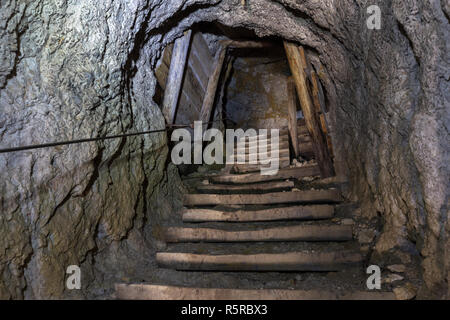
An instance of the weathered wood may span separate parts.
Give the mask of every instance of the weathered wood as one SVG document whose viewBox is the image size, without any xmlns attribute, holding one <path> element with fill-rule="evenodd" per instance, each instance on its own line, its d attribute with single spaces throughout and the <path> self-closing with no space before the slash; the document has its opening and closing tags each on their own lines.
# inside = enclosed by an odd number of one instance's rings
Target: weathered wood
<svg viewBox="0 0 450 320">
<path fill-rule="evenodd" d="M 207 271 L 285 271 L 338 271 L 351 265 L 361 263 L 363 259 L 361 254 L 350 251 L 339 251 L 337 252 L 294 252 L 275 254 L 264 254 L 242 255 L 238 254 L 222 255 L 195 254 L 185 253 L 157 253 L 156 258 L 157 262 L 160 267 L 176 269 L 176 270 Z"/>
<path fill-rule="evenodd" d="M 147 284 L 115 284 L 115 296 L 117 299 L 130 300 L 242 300 L 251 300 L 255 301 L 274 300 L 372 300 L 395 300 L 396 298 L 392 292 L 368 291 L 353 291 L 341 292 L 325 290 L 302 290 L 280 289 L 235 289 L 213 288 L 185 287 Z"/>
<path fill-rule="evenodd" d="M 212 72 L 213 68 L 214 60 L 209 48 L 203 36 L 199 31 L 193 35 L 192 45 L 194 49 L 193 53 L 197 58 L 201 65 L 204 73 L 209 77 Z"/>
<path fill-rule="evenodd" d="M 299 145 L 300 154 L 302 157 L 313 158 L 315 157 L 314 148 L 312 141 L 308 142 L 300 142 Z"/>
<path fill-rule="evenodd" d="M 302 58 L 297 45 L 288 42 L 284 42 L 285 49 L 288 59 L 291 71 L 295 80 L 297 91 L 308 130 L 313 140 L 315 153 L 321 172 L 323 178 L 329 177 L 334 175 L 334 170 L 332 161 L 328 151 L 326 140 L 320 128 L 320 124 L 308 91 L 306 74 L 304 69 L 306 66 L 302 63 Z"/>
<path fill-rule="evenodd" d="M 259 145 L 256 143 L 250 143 L 250 145 L 247 145 L 247 144 L 243 147 L 241 147 L 237 144 L 235 147 L 235 152 L 255 153 L 260 151 Z M 270 152 L 271 150 L 275 150 L 278 148 L 279 150 L 283 150 L 289 148 L 289 141 L 283 140 L 285 141 L 280 141 L 279 144 L 275 144 L 267 143 L 267 152 Z"/>
<path fill-rule="evenodd" d="M 260 150 L 250 153 L 248 152 L 248 148 L 245 153 L 245 161 L 249 162 L 248 161 L 252 158 L 250 157 L 257 157 L 258 161 L 264 154 L 261 152 L 257 152 Z M 290 152 L 290 150 L 288 149 L 282 149 L 278 151 L 278 156 L 280 159 L 285 158 L 289 158 Z M 267 156 L 270 158 L 272 158 L 271 151 L 268 147 Z M 235 156 L 235 161 L 237 161 L 237 153 L 235 153 L 236 157 Z"/>
<path fill-rule="evenodd" d="M 209 79 L 207 88 L 203 102 L 200 117 L 201 121 L 205 123 L 210 121 L 211 114 L 215 99 L 218 85 L 220 78 L 221 73 L 226 55 L 227 49 L 226 47 L 221 47 L 218 51 L 215 58 L 214 64 L 213 71 Z"/>
<path fill-rule="evenodd" d="M 295 241 L 348 241 L 352 240 L 352 226 L 330 225 L 298 225 L 296 226 L 290 226 L 270 228 L 256 230 L 234 231 L 228 231 L 210 228 L 167 228 L 165 235 L 165 241 L 170 243 L 191 242 L 272 242 Z"/>
<path fill-rule="evenodd" d="M 284 192 L 278 193 L 271 193 L 258 195 L 250 194 L 223 195 L 207 194 L 191 194 L 185 195 L 184 201 L 184 205 L 188 206 L 207 205 L 241 205 L 272 204 L 295 203 L 313 203 L 336 202 L 340 202 L 342 199 L 339 190 L 309 190 L 307 191 Z"/>
<path fill-rule="evenodd" d="M 272 208 L 268 209 L 251 211 L 247 210 L 226 211 L 207 209 L 188 209 L 183 214 L 183 222 L 257 222 L 270 221 L 293 220 L 310 220 L 329 219 L 334 216 L 334 207 L 329 205 L 317 205 L 315 206 L 294 206 L 282 208 Z M 220 185 L 224 188 L 237 187 L 247 187 L 245 186 L 240 186 Z M 267 184 L 261 184 L 257 186 L 264 186 Z"/>
<path fill-rule="evenodd" d="M 289 132 L 294 152 L 295 158 L 299 157 L 298 137 L 297 122 L 297 115 L 296 100 L 295 85 L 293 79 L 289 78 L 287 82 L 288 110 Z"/>
<path fill-rule="evenodd" d="M 174 45 L 172 57 L 168 76 L 164 93 L 164 96 L 162 112 L 168 124 L 173 124 L 179 99 L 182 89 L 182 85 L 184 77 L 184 74 L 187 62 L 189 47 L 191 40 L 192 31 L 188 30 L 184 36 L 176 40 Z"/>
<path fill-rule="evenodd" d="M 258 160 L 258 164 L 235 164 L 234 166 L 234 170 L 239 173 L 248 173 L 260 171 L 263 168 L 269 168 L 271 164 L 263 164 L 259 161 Z M 279 158 L 278 161 L 279 161 L 278 168 L 285 168 L 289 166 L 290 164 L 290 157 L 286 157 L 288 158 Z M 274 161 L 276 158 L 272 159 L 270 161 Z"/>
<path fill-rule="evenodd" d="M 240 174 L 222 175 L 218 175 L 210 178 L 212 182 L 219 183 L 235 183 L 237 184 L 254 183 L 270 181 L 282 180 L 294 178 L 298 179 L 303 177 L 316 176 L 320 174 L 319 166 L 313 165 L 315 166 L 308 166 L 296 168 L 292 168 L 280 169 L 275 175 L 267 176 L 262 175 L 259 173 L 254 173 L 239 175 Z"/>
<path fill-rule="evenodd" d="M 294 181 L 283 181 L 281 182 L 272 182 L 261 184 L 237 185 L 212 184 L 197 186 L 197 190 L 204 192 L 229 192 L 233 191 L 248 192 L 257 191 L 255 192 L 266 191 L 293 188 L 294 186 Z"/>
</svg>

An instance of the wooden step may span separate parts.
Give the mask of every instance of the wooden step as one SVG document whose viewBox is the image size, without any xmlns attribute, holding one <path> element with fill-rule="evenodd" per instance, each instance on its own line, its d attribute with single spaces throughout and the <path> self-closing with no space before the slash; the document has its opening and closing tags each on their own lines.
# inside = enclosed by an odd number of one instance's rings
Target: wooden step
<svg viewBox="0 0 450 320">
<path fill-rule="evenodd" d="M 271 136 L 266 137 L 264 136 L 256 136 L 248 138 L 244 139 L 238 141 L 240 142 L 235 142 L 235 146 L 240 146 L 238 145 L 242 144 L 246 146 L 251 145 L 255 145 L 265 143 L 268 145 L 272 144 L 272 141 Z M 278 142 L 282 142 L 289 141 L 289 136 L 287 135 L 281 135 L 277 138 L 279 138 Z"/>
<path fill-rule="evenodd" d="M 293 220 L 310 220 L 329 219 L 334 216 L 334 207 L 327 205 L 318 205 L 316 206 L 295 206 L 283 208 L 273 208 L 261 210 L 249 211 L 243 210 L 231 211 L 227 211 L 203 209 L 192 209 L 186 210 L 183 214 L 183 222 L 255 222 L 270 221 Z"/>
<path fill-rule="evenodd" d="M 238 173 L 248 173 L 260 171 L 264 168 L 270 168 L 271 164 L 262 164 L 258 162 L 258 164 L 235 164 L 233 168 Z M 285 168 L 289 166 L 290 164 L 290 158 L 288 157 L 286 158 L 282 158 L 278 159 L 278 168 Z M 275 159 L 273 159 L 274 163 Z"/>
<path fill-rule="evenodd" d="M 395 296 L 392 292 L 365 291 L 338 292 L 323 290 L 300 290 L 278 289 L 262 289 L 258 290 L 252 289 L 235 289 L 185 287 L 161 285 L 145 284 L 115 284 L 115 298 L 125 300 L 251 300 L 255 301 L 274 300 L 374 300 L 394 300 Z"/>
<path fill-rule="evenodd" d="M 260 145 L 256 143 L 252 143 L 250 146 L 246 145 L 245 147 L 241 147 L 237 145 L 235 147 L 234 152 L 237 153 L 237 152 L 244 153 L 261 153 L 259 146 Z M 274 148 L 278 148 L 279 150 L 288 149 L 289 149 L 289 141 L 281 141 L 277 144 L 267 144 L 267 152 L 269 152 Z"/>
<path fill-rule="evenodd" d="M 201 271 L 256 271 L 254 272 L 267 271 L 283 272 L 292 271 L 338 271 L 349 265 L 363 262 L 362 254 L 351 251 L 342 251 L 340 252 L 298 252 L 266 254 L 256 254 L 242 255 L 238 254 L 224 255 L 193 254 L 189 253 L 157 253 L 156 260 L 159 266 L 164 268 L 180 270 Z"/>
<path fill-rule="evenodd" d="M 295 226 L 274 227 L 254 230 L 236 231 L 232 231 L 210 228 L 191 228 L 175 227 L 166 229 L 164 238 L 166 242 L 170 243 L 191 242 L 271 242 L 294 241 L 348 241 L 353 239 L 352 226 L 338 225 L 297 225 Z"/>
<path fill-rule="evenodd" d="M 269 149 L 268 152 L 263 154 L 264 153 L 256 152 L 252 152 L 250 153 L 246 152 L 244 153 L 246 162 L 247 161 L 249 161 L 250 157 L 253 156 L 257 158 L 258 160 L 264 156 L 266 156 L 270 158 L 272 157 L 271 151 Z M 278 151 L 278 157 L 281 158 L 285 158 L 289 157 L 290 154 L 290 150 L 288 149 L 282 149 Z M 237 153 L 235 153 L 235 162 L 237 162 Z"/>
<path fill-rule="evenodd" d="M 198 190 L 204 192 L 253 192 L 270 191 L 283 189 L 294 188 L 294 181 L 281 181 L 279 182 L 270 182 L 262 184 L 233 185 L 217 184 L 201 185 L 197 187 Z"/>
<path fill-rule="evenodd" d="M 259 173 L 242 174 L 242 175 L 237 174 L 217 175 L 210 178 L 212 182 L 219 183 L 233 183 L 237 184 L 254 183 L 272 181 L 289 179 L 294 178 L 298 179 L 303 177 L 316 176 L 320 175 L 320 171 L 317 165 L 309 166 L 295 168 L 291 168 L 281 169 L 274 175 L 262 175 Z"/>
<path fill-rule="evenodd" d="M 340 202 L 342 199 L 340 193 L 337 189 L 332 189 L 328 190 L 312 190 L 302 191 L 284 192 L 260 194 L 238 194 L 228 195 L 206 194 L 191 194 L 185 195 L 184 202 L 184 206 L 219 205 L 255 205 L 294 203 L 330 203 Z"/>
</svg>

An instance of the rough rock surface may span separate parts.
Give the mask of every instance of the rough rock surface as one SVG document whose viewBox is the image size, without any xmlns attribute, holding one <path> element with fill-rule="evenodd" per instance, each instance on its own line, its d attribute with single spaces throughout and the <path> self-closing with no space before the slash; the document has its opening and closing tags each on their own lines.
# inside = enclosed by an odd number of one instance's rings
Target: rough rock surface
<svg viewBox="0 0 450 320">
<path fill-rule="evenodd" d="M 418 297 L 430 294 L 441 297 L 448 293 L 449 261 L 448 185 L 450 68 L 449 37 L 449 7 L 446 1 L 430 0 L 352 1 L 304 0 L 250 0 L 247 7 L 242 7 L 239 0 L 176 0 L 34 1 L 0 0 L 0 145 L 4 147 L 159 128 L 164 124 L 161 112 L 151 100 L 155 85 L 153 70 L 164 46 L 193 24 L 204 21 L 217 21 L 227 26 L 253 29 L 259 37 L 278 36 L 304 45 L 324 85 L 330 112 L 330 123 L 339 172 L 348 176 L 350 181 L 350 198 L 361 202 L 361 216 L 380 221 L 375 250 L 380 253 L 396 248 L 415 249 L 422 257 L 423 279 L 426 285 L 419 290 Z M 0 233 L 0 298 L 65 298 L 102 296 L 116 278 L 140 275 L 149 277 L 151 270 L 144 265 L 157 245 L 159 221 L 169 218 L 174 203 L 167 180 L 177 178 L 173 169 L 166 171 L 167 146 L 165 134 L 0 155 Z M 79 263 L 91 286 L 78 292 L 64 290 L 65 267 Z M 368 30 L 366 8 L 376 2 L 382 9 L 382 30 Z"/>
</svg>

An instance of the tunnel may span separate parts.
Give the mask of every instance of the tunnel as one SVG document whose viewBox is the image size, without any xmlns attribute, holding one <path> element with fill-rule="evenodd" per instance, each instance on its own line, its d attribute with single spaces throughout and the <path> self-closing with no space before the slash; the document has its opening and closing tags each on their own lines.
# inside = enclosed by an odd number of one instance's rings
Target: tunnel
<svg viewBox="0 0 450 320">
<path fill-rule="evenodd" d="M 449 9 L 447 1 L 209 0 L 179 0 L 33 1 L 1 1 L 0 46 L 0 299 L 14 300 L 55 299 L 189 299 L 311 300 L 322 299 L 449 299 L 449 221 L 448 217 L 449 173 Z"/>
</svg>

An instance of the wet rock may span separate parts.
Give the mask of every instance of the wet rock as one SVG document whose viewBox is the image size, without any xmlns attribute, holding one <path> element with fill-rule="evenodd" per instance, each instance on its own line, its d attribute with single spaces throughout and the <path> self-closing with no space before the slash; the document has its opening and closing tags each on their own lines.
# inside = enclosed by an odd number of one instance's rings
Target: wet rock
<svg viewBox="0 0 450 320">
<path fill-rule="evenodd" d="M 358 237 L 358 241 L 363 244 L 367 244 L 372 242 L 374 239 L 376 235 L 376 233 L 374 230 L 370 229 L 363 229 L 359 231 Z"/>
<path fill-rule="evenodd" d="M 393 289 L 393 291 L 395 295 L 398 300 L 410 300 L 415 298 L 417 293 L 417 289 L 410 283 L 408 283 L 404 285 Z"/>
<path fill-rule="evenodd" d="M 406 266 L 404 265 L 391 265 L 387 267 L 388 270 L 392 272 L 403 273 L 405 272 L 406 268 Z"/>
</svg>

